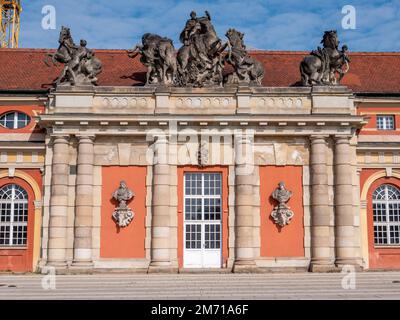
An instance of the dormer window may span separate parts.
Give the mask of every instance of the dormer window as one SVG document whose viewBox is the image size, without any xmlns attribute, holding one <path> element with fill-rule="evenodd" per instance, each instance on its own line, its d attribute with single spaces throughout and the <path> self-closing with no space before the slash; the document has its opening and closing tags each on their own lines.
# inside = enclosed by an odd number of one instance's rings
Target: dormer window
<svg viewBox="0 0 400 320">
<path fill-rule="evenodd" d="M 31 118 L 26 114 L 21 112 L 15 111 L 11 112 L 9 112 L 2 115 L 1 114 L 0 121 L 0 125 L 1 125 L 6 128 L 11 129 L 20 129 L 27 126 L 30 122 Z"/>
</svg>

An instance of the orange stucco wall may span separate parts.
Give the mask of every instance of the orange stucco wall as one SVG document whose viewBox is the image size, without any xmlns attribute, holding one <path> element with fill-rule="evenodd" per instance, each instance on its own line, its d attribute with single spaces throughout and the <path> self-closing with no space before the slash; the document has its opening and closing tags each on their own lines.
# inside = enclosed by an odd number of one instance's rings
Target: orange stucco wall
<svg viewBox="0 0 400 320">
<path fill-rule="evenodd" d="M 392 177 L 386 177 L 375 180 L 367 191 L 367 212 L 368 234 L 369 267 L 371 269 L 396 269 L 400 268 L 400 246 L 394 247 L 375 246 L 374 241 L 373 220 L 372 197 L 374 191 L 382 184 L 391 184 L 399 188 L 400 188 L 400 179 Z M 383 169 L 363 169 L 360 176 L 361 191 L 368 177 L 377 172 Z"/>
<path fill-rule="evenodd" d="M 111 166 L 102 168 L 102 196 L 100 253 L 101 258 L 145 258 L 145 228 L 146 206 L 146 167 L 142 166 L 131 166 L 127 167 Z M 127 185 L 135 194 L 135 198 L 127 204 L 133 211 L 135 215 L 131 223 L 126 228 L 119 228 L 111 216 L 117 204 L 117 203 L 112 197 L 113 192 L 117 189 L 121 180 L 126 181 Z"/>
<path fill-rule="evenodd" d="M 260 166 L 260 185 L 261 225 L 260 229 L 261 235 L 261 244 L 260 253 L 261 257 L 304 257 L 304 251 L 303 195 L 302 180 L 302 166 Z M 277 204 L 271 195 L 278 185 L 280 181 L 284 182 L 287 189 L 293 193 L 292 197 L 287 204 L 294 213 L 291 223 L 282 228 L 275 224 L 270 216 L 273 209 Z"/>
<path fill-rule="evenodd" d="M 18 248 L 10 248 L 0 247 L 0 271 L 13 271 L 22 272 L 33 271 L 32 261 L 33 257 L 34 235 L 34 226 L 35 222 L 34 207 L 33 201 L 35 200 L 33 189 L 26 181 L 17 177 L 12 178 L 4 178 L 0 179 L 0 188 L 8 184 L 17 184 L 26 190 L 28 194 L 28 218 L 27 239 L 27 243 L 26 247 L 22 249 Z M 39 186 L 41 184 L 41 172 L 37 169 L 25 169 L 27 170 L 22 170 L 36 180 Z"/>
<path fill-rule="evenodd" d="M 178 168 L 178 236 L 178 261 L 179 267 L 183 267 L 183 223 L 184 225 L 183 212 L 184 183 L 183 181 L 185 172 L 217 172 L 222 174 L 222 260 L 223 266 L 226 266 L 227 261 L 228 257 L 228 168 L 223 166 L 208 166 L 204 168 L 200 168 L 195 166 L 183 166 Z"/>
</svg>

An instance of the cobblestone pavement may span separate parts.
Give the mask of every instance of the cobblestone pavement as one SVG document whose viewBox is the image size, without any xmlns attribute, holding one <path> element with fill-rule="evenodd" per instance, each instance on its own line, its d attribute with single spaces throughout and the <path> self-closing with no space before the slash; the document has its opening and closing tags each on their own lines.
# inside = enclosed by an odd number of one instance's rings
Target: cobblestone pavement
<svg viewBox="0 0 400 320">
<path fill-rule="evenodd" d="M 55 280 L 55 289 L 43 289 L 42 284 L 47 288 L 53 284 L 50 278 L 39 274 L 23 275 L 0 274 L 0 299 L 147 299 L 272 299 L 400 299 L 400 272 L 363 272 L 355 274 L 355 284 L 348 275 L 337 273 L 324 274 L 302 273 L 285 274 L 281 273 L 263 274 L 131 274 L 62 275 L 56 275 Z"/>
</svg>

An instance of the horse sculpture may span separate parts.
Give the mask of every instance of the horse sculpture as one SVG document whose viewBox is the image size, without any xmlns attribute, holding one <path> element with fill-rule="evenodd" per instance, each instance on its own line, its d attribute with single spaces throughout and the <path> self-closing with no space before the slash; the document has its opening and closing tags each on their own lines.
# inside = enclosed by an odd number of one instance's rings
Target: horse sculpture
<svg viewBox="0 0 400 320">
<path fill-rule="evenodd" d="M 59 38 L 59 46 L 55 54 L 47 54 L 45 58 L 45 62 L 47 66 L 51 66 L 48 60 L 50 58 L 53 65 L 60 63 L 65 65 L 61 75 L 55 80 L 56 85 L 64 84 L 69 85 L 91 85 L 97 83 L 97 76 L 102 70 L 102 65 L 100 60 L 95 55 L 93 51 L 86 48 L 86 40 L 80 40 L 80 47 L 76 46 L 72 38 L 71 33 L 69 28 L 62 26 Z"/>
<path fill-rule="evenodd" d="M 348 56 L 348 49 L 346 45 L 342 46 L 342 50 L 338 50 L 339 43 L 336 30 L 332 30 L 330 31 L 325 31 L 323 38 L 321 42 L 323 44 L 323 48 L 319 47 L 304 58 L 300 65 L 300 70 L 303 86 L 322 85 L 337 85 L 343 77 L 349 70 L 349 64 L 350 60 Z M 339 78 L 335 75 L 339 73 Z"/>
<path fill-rule="evenodd" d="M 221 38 L 219 39 L 211 22 L 210 14 L 206 11 L 206 17 L 197 18 L 194 12 L 191 13 L 191 18 L 186 24 L 185 28 L 181 34 L 181 40 L 184 44 L 179 50 L 177 56 L 180 84 L 198 87 L 217 84 L 222 85 L 223 75 L 222 77 L 223 65 L 223 61 L 222 54 L 228 44 L 222 44 Z"/>
<path fill-rule="evenodd" d="M 142 45 L 136 45 L 132 50 L 128 50 L 129 57 L 133 58 L 140 53 L 141 55 L 140 61 L 148 68 L 146 76 L 146 85 L 157 83 L 167 85 L 172 84 L 175 80 L 177 73 L 177 66 L 174 46 L 172 40 L 160 36 L 155 34 L 147 33 L 142 36 Z"/>
<path fill-rule="evenodd" d="M 233 29 L 227 31 L 228 42 L 224 43 L 218 36 L 211 21 L 211 15 L 206 11 L 204 17 L 197 17 L 196 12 L 192 11 L 179 38 L 183 44 L 176 54 L 171 40 L 149 33 L 143 34 L 142 43 L 127 51 L 130 57 L 141 55 L 140 60 L 147 68 L 146 85 L 154 84 L 195 87 L 214 86 L 222 86 L 224 82 L 234 83 L 245 82 L 260 85 L 264 75 L 263 64 L 249 56 L 243 43 L 243 34 Z M 225 61 L 234 66 L 235 72 L 225 81 L 223 74 Z M 225 51 L 229 44 L 228 59 Z"/>
<path fill-rule="evenodd" d="M 225 82 L 230 83 L 236 83 L 241 82 L 250 83 L 252 82 L 261 85 L 262 80 L 264 76 L 264 69 L 262 63 L 252 57 L 247 53 L 246 48 L 243 41 L 244 34 L 234 29 L 229 29 L 226 34 L 228 41 L 228 53 L 226 59 L 227 62 L 232 65 L 234 69 L 234 73 L 228 76 Z"/>
</svg>

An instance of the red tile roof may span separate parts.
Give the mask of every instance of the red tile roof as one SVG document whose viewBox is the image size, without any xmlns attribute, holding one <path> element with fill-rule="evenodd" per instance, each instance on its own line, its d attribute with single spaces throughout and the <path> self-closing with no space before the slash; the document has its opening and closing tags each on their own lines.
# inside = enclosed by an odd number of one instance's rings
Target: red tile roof
<svg viewBox="0 0 400 320">
<path fill-rule="evenodd" d="M 0 90 L 15 89 L 45 89 L 50 88 L 62 69 L 61 65 L 49 67 L 44 63 L 45 55 L 55 51 L 48 49 L 0 49 Z M 400 52 L 386 53 L 371 52 L 367 53 L 359 52 L 350 53 L 351 60 L 350 71 L 344 78 L 342 84 L 347 85 L 356 92 L 363 93 L 367 92 L 380 93 L 400 93 Z M 99 50 L 94 50 L 103 64 L 103 71 L 99 76 L 99 85 L 110 86 L 130 86 L 143 85 L 146 69 L 140 62 L 138 57 L 130 59 L 124 50 Z M 265 74 L 263 85 L 271 87 L 279 87 L 298 86 L 300 80 L 299 63 L 308 52 L 274 51 L 254 51 L 250 53 L 257 59 L 263 62 L 265 67 Z"/>
</svg>

